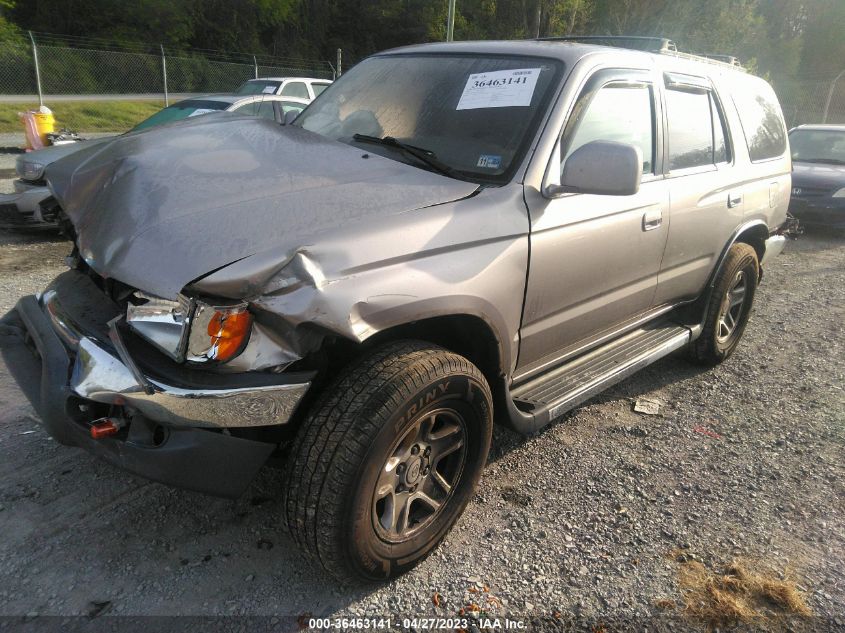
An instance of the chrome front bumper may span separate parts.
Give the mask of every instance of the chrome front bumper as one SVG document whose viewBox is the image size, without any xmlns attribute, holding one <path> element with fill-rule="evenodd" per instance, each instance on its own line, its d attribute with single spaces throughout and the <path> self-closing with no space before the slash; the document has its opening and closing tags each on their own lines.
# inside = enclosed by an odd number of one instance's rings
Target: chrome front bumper
<svg viewBox="0 0 845 633">
<path fill-rule="evenodd" d="M 155 422 L 183 427 L 230 428 L 278 425 L 287 423 L 310 385 L 310 374 L 270 374 L 254 372 L 219 374 L 204 372 L 183 373 L 172 369 L 183 367 L 162 356 L 159 364 L 149 364 L 149 370 L 144 369 L 129 352 L 118 324 L 122 320 L 116 305 L 98 312 L 94 304 L 105 299 L 84 275 L 69 270 L 56 279 L 43 294 L 29 302 L 38 304 L 31 309 L 61 341 L 72 361 L 69 382 L 65 384 L 71 394 L 88 401 L 133 408 Z M 82 324 L 86 313 L 96 313 L 95 323 Z M 172 371 L 163 371 L 166 364 L 170 365 Z"/>
<path fill-rule="evenodd" d="M 220 428 L 278 425 L 288 422 L 300 401 L 310 386 L 310 382 L 242 388 L 208 388 L 196 389 L 171 386 L 147 376 L 141 376 L 144 385 L 122 359 L 91 338 L 80 337 L 69 386 L 72 392 L 83 399 L 101 403 L 133 407 L 156 422 L 181 426 Z"/>
<path fill-rule="evenodd" d="M 93 333 L 80 337 L 72 346 L 59 331 L 56 318 L 47 317 L 45 307 L 33 296 L 23 297 L 14 309 L 0 319 L 0 358 L 36 411 L 45 430 L 60 444 L 80 447 L 125 470 L 161 483 L 231 498 L 240 496 L 278 445 L 273 437 L 246 436 L 233 428 L 231 433 L 220 432 L 225 427 L 266 425 L 286 422 L 311 381 L 312 374 L 240 375 L 217 376 L 209 389 L 202 374 L 173 372 L 171 367 L 148 364 L 181 384 L 181 378 L 193 376 L 204 388 L 173 387 L 142 374 L 136 377 L 117 352 Z M 123 409 L 109 413 L 126 421 L 114 436 L 95 438 L 90 432 L 91 425 L 109 410 L 98 402 L 112 403 Z M 79 284 L 69 289 L 85 290 Z"/>
</svg>

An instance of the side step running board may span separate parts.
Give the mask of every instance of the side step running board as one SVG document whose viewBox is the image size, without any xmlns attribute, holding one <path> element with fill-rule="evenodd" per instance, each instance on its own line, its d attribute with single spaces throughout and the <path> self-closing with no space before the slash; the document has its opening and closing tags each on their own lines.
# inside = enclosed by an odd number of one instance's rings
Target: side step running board
<svg viewBox="0 0 845 633">
<path fill-rule="evenodd" d="M 687 328 L 669 323 L 665 323 L 632 332 L 572 361 L 551 370 L 512 390 L 511 395 L 517 408 L 522 412 L 533 417 L 537 426 L 545 424 L 612 385 L 623 380 L 637 371 L 684 346 L 691 340 L 692 332 Z"/>
</svg>

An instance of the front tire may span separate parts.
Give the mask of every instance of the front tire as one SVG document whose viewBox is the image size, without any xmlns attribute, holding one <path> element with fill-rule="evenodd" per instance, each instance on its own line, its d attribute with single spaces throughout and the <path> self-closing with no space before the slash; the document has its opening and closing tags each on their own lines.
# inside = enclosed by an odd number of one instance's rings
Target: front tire
<svg viewBox="0 0 845 633">
<path fill-rule="evenodd" d="M 707 365 L 715 365 L 721 363 L 733 354 L 745 330 L 750 314 L 759 278 L 759 264 L 757 254 L 753 247 L 744 243 L 735 243 L 730 249 L 717 276 L 707 309 L 702 335 L 690 345 L 690 359 L 697 363 Z"/>
<path fill-rule="evenodd" d="M 488 454 L 492 431 L 492 400 L 489 387 L 480 371 L 465 358 L 425 342 L 401 341 L 376 349 L 347 368 L 319 399 L 299 430 L 289 461 L 284 505 L 288 527 L 295 541 L 330 573 L 343 581 L 381 581 L 405 572 L 430 553 L 447 534 L 472 497 Z"/>
</svg>

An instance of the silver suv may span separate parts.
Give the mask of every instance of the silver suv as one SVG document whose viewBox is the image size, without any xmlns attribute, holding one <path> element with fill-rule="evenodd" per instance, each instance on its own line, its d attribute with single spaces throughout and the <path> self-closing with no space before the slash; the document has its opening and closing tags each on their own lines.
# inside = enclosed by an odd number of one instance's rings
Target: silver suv
<svg viewBox="0 0 845 633">
<path fill-rule="evenodd" d="M 732 66 L 673 53 L 657 54 L 568 42 L 456 42 L 415 46 L 375 55 L 356 65 L 288 126 L 260 119 L 200 117 L 100 144 L 47 167 L 46 180 L 77 233 L 71 267 L 37 296 L 24 297 L 3 321 L 2 347 L 9 367 L 57 441 L 89 450 L 118 466 L 161 482 L 233 497 L 239 495 L 271 454 L 284 457 L 287 475 L 281 511 L 296 543 L 339 578 L 385 579 L 412 567 L 443 539 L 471 498 L 488 456 L 494 419 L 530 435 L 569 409 L 648 364 L 682 347 L 695 363 L 718 364 L 734 353 L 746 326 L 763 266 L 781 251 L 790 187 L 790 159 L 782 113 L 769 84 Z"/>
</svg>

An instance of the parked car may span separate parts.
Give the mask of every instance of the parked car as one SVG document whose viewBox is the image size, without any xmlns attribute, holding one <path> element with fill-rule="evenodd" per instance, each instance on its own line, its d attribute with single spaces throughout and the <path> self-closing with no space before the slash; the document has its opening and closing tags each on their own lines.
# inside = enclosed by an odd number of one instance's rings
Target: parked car
<svg viewBox="0 0 845 633">
<path fill-rule="evenodd" d="M 22 228 L 58 228 L 55 205 L 45 204 L 51 195 L 44 179 L 45 168 L 55 161 L 83 149 L 101 145 L 110 141 L 115 137 L 106 137 L 53 146 L 19 156 L 16 162 L 16 178 L 14 185 L 15 194 L 8 196 L 0 196 L 0 202 L 7 210 L 0 219 L 0 225 Z M 306 107 L 310 100 L 272 95 L 210 95 L 184 100 L 163 109 L 135 126 L 128 134 L 179 120 L 218 111 L 235 112 L 268 118 L 281 122 L 287 112 L 299 113 Z"/>
<path fill-rule="evenodd" d="M 304 99 L 311 101 L 321 94 L 333 81 L 324 79 L 301 77 L 270 77 L 247 80 L 236 89 L 235 94 L 271 94 Z"/>
<path fill-rule="evenodd" d="M 236 498 L 273 453 L 287 460 L 282 516 L 297 543 L 330 572 L 343 579 L 385 579 L 410 568 L 440 543 L 472 497 L 488 455 L 494 419 L 528 435 L 608 386 L 677 349 L 705 366 L 723 362 L 735 352 L 746 327 L 762 269 L 781 251 L 790 189 L 790 162 L 785 124 L 775 94 L 765 81 L 719 62 L 584 44 L 521 41 L 428 44 L 377 54 L 356 65 L 288 126 L 248 117 L 225 121 L 201 118 L 119 138 L 100 150 L 66 158 L 47 167 L 46 179 L 79 234 L 69 268 L 37 296 L 24 296 L 5 318 L 1 345 L 10 369 L 56 441 L 84 448 L 129 471 L 172 485 Z"/>
<path fill-rule="evenodd" d="M 804 226 L 838 229 L 845 229 L 845 125 L 802 125 L 789 131 L 789 137 L 793 160 L 792 182 L 792 192 L 789 210 Z"/>
</svg>

